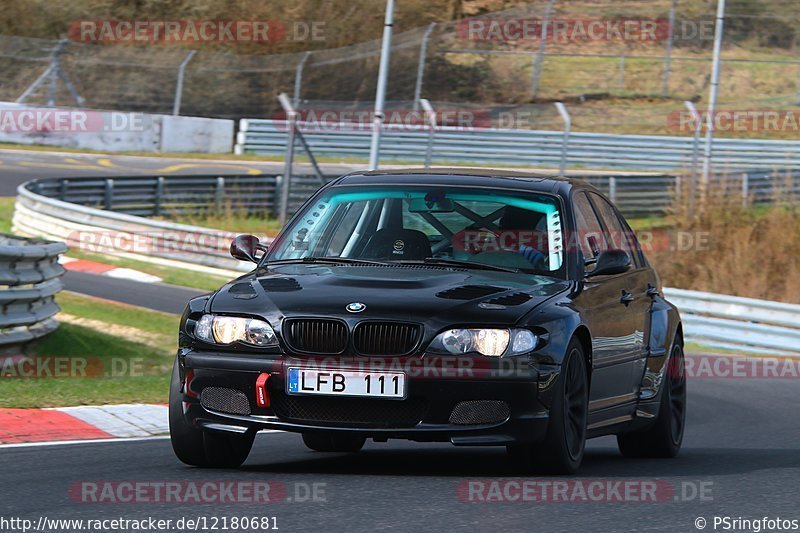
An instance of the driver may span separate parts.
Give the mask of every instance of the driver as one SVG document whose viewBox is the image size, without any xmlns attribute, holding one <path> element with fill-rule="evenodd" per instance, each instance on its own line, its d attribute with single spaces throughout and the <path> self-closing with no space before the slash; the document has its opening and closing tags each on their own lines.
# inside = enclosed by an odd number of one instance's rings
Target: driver
<svg viewBox="0 0 800 533">
<path fill-rule="evenodd" d="M 542 242 L 547 234 L 540 227 L 544 222 L 544 214 L 512 206 L 506 206 L 502 216 L 498 223 L 501 241 L 507 243 L 512 247 L 506 251 L 512 251 L 520 254 L 537 269 L 546 269 L 547 256 L 538 248 L 546 248 L 546 243 Z"/>
</svg>

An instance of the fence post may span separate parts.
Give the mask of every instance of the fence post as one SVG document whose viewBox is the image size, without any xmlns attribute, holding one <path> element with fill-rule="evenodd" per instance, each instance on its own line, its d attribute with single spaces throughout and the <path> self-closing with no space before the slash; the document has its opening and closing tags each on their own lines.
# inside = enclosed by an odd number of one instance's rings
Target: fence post
<svg viewBox="0 0 800 533">
<path fill-rule="evenodd" d="M 419 103 L 423 108 L 426 115 L 428 127 L 428 135 L 424 166 L 426 168 L 430 168 L 432 159 L 433 143 L 435 131 L 437 124 L 435 111 L 430 103 L 427 99 L 421 99 Z"/>
<path fill-rule="evenodd" d="M 571 118 L 565 106 L 562 102 L 556 102 L 555 105 L 564 123 L 564 129 L 562 147 L 559 169 L 559 175 L 564 177 L 566 170 L 567 156 L 569 139 L 571 132 Z"/>
<path fill-rule="evenodd" d="M 225 177 L 217 177 L 215 187 L 214 197 L 216 213 L 221 213 L 223 205 L 224 200 L 225 188 Z"/>
<path fill-rule="evenodd" d="M 689 200 L 688 213 L 690 217 L 693 217 L 694 211 L 695 198 L 697 191 L 697 182 L 700 134 L 702 127 L 702 118 L 694 105 L 691 101 L 684 101 L 686 107 L 692 115 L 694 119 L 694 132 L 692 148 L 691 167 L 691 175 L 689 189 Z"/>
<path fill-rule="evenodd" d="M 423 35 L 420 47 L 416 80 L 415 87 L 413 107 L 413 111 L 416 112 L 420 103 L 421 94 L 422 90 L 427 52 L 430 36 L 437 24 L 434 22 L 429 25 Z"/>
<path fill-rule="evenodd" d="M 160 176 L 156 179 L 155 199 L 154 204 L 154 216 L 161 216 L 162 198 L 164 192 L 164 177 Z"/>
<path fill-rule="evenodd" d="M 720 82 L 722 43 L 724 36 L 725 0 L 717 0 L 717 5 L 711 79 L 710 84 L 707 117 L 707 126 L 704 150 L 702 175 L 701 180 L 701 202 L 705 203 L 710 176 L 712 170 L 715 112 Z"/>
<path fill-rule="evenodd" d="M 178 76 L 174 99 L 173 112 L 172 114 L 176 116 L 180 114 L 181 103 L 185 72 L 186 67 L 196 53 L 196 50 L 191 50 L 180 64 L 178 70 Z"/>
<path fill-rule="evenodd" d="M 620 94 L 624 91 L 625 83 L 625 66 L 626 58 L 623 53 L 620 57 L 619 85 L 618 90 Z"/>
<path fill-rule="evenodd" d="M 800 105 L 800 76 L 798 77 L 797 90 L 797 105 Z"/>
<path fill-rule="evenodd" d="M 549 22 L 554 5 L 555 0 L 549 0 L 545 10 L 542 22 L 542 28 L 540 38 L 539 49 L 534 60 L 531 84 L 530 99 L 533 100 L 537 96 L 541 75 L 541 70 L 546 48 L 546 44 L 548 36 L 548 30 Z"/>
<path fill-rule="evenodd" d="M 113 205 L 114 182 L 113 178 L 108 178 L 105 180 L 104 195 L 104 210 L 112 210 Z"/>
<path fill-rule="evenodd" d="M 665 98 L 669 96 L 669 86 L 671 71 L 671 58 L 673 46 L 676 9 L 677 0 L 672 0 L 668 22 L 668 33 L 665 53 L 665 57 L 662 94 Z"/>
<path fill-rule="evenodd" d="M 312 52 L 310 51 L 306 51 L 296 67 L 295 76 L 293 98 L 293 104 L 296 108 L 299 104 L 301 94 L 301 90 L 303 74 L 305 65 Z"/>
<path fill-rule="evenodd" d="M 290 189 L 290 185 L 293 167 L 297 113 L 285 93 L 281 93 L 278 98 L 287 116 L 287 138 L 283 177 L 281 184 L 281 191 L 279 215 L 279 222 L 282 227 L 285 224 L 288 216 L 288 209 Z"/>
</svg>

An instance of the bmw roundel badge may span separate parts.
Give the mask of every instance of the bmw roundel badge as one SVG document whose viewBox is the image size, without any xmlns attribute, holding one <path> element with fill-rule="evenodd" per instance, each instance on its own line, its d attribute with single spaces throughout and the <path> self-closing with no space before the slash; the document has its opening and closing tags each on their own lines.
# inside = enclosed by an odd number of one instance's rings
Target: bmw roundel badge
<svg viewBox="0 0 800 533">
<path fill-rule="evenodd" d="M 347 305 L 346 308 L 347 311 L 353 313 L 358 313 L 363 311 L 366 309 L 366 305 L 364 303 L 358 302 L 354 302 Z"/>
</svg>

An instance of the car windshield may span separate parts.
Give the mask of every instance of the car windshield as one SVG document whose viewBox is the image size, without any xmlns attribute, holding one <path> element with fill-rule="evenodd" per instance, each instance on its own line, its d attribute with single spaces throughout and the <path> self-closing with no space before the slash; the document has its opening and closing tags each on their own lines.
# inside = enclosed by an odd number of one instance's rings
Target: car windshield
<svg viewBox="0 0 800 533">
<path fill-rule="evenodd" d="M 449 264 L 466 268 L 507 270 L 563 277 L 564 263 L 562 219 L 558 199 L 550 195 L 471 188 L 403 187 L 386 185 L 365 187 L 335 186 L 324 191 L 297 216 L 274 244 L 266 258 L 267 263 L 292 260 L 357 262 Z"/>
</svg>

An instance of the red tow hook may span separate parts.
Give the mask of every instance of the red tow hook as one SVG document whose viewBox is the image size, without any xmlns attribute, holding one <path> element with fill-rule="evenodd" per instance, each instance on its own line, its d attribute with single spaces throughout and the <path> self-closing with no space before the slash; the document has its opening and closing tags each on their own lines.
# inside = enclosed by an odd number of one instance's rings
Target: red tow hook
<svg viewBox="0 0 800 533">
<path fill-rule="evenodd" d="M 259 407 L 264 408 L 270 407 L 270 400 L 269 393 L 267 389 L 267 382 L 270 377 L 270 373 L 261 373 L 256 381 L 255 390 L 255 395 L 256 403 Z"/>
</svg>

